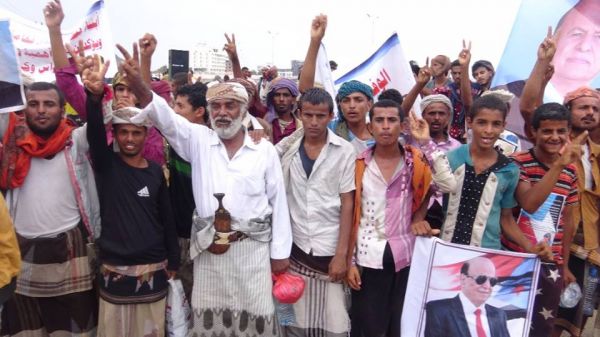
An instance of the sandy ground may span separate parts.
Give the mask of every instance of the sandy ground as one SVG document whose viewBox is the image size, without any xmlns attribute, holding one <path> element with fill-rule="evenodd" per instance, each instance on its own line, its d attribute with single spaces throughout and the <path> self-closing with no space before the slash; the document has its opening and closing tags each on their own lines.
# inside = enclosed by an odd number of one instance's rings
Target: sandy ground
<svg viewBox="0 0 600 337">
<path fill-rule="evenodd" d="M 595 323 L 597 313 L 598 311 L 596 310 L 593 317 L 589 319 L 588 320 L 583 332 L 582 337 L 595 337 L 593 333 L 594 321 Z M 567 333 L 563 332 L 561 336 L 562 337 L 569 337 L 571 336 Z"/>
</svg>

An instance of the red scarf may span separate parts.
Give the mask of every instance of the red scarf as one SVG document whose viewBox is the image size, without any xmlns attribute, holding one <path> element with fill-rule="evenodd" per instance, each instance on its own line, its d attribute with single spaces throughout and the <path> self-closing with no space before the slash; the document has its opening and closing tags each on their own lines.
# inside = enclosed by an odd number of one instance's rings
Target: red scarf
<svg viewBox="0 0 600 337">
<path fill-rule="evenodd" d="M 74 128 L 64 117 L 58 127 L 52 135 L 47 139 L 41 137 L 30 131 L 26 124 L 24 116 L 20 116 L 15 113 L 10 113 L 9 120 L 9 124 L 3 139 L 3 145 L 1 154 L 0 175 L 0 188 L 4 190 L 17 188 L 22 186 L 30 168 L 31 157 L 43 158 L 55 155 L 65 148 Z"/>
</svg>

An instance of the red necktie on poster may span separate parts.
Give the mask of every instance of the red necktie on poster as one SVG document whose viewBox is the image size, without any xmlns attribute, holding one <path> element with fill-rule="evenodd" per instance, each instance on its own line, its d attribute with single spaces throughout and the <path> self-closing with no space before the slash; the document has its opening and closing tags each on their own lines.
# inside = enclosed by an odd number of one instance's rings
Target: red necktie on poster
<svg viewBox="0 0 600 337">
<path fill-rule="evenodd" d="M 486 337 L 485 329 L 483 327 L 481 316 L 481 308 L 480 310 L 479 308 L 475 310 L 476 320 L 476 325 L 477 337 Z"/>
</svg>

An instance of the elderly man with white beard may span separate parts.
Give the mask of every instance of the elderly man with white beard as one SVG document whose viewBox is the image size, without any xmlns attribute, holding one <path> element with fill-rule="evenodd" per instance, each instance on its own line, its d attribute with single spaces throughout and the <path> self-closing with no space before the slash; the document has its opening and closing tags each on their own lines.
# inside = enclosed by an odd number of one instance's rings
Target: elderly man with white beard
<svg viewBox="0 0 600 337">
<path fill-rule="evenodd" d="M 248 97 L 243 85 L 230 82 L 219 84 L 208 89 L 206 96 L 212 130 L 205 126 L 191 123 L 183 117 L 176 114 L 162 98 L 152 93 L 140 78 L 136 45 L 132 58 L 124 48 L 118 46 L 125 57 L 123 68 L 131 87 L 144 108 L 138 119 L 149 117 L 177 153 L 192 166 L 192 185 L 196 208 L 191 236 L 190 256 L 194 261 L 194 282 L 192 294 L 192 305 L 194 312 L 194 326 L 192 335 L 205 336 L 280 336 L 273 303 L 271 273 L 283 273 L 288 267 L 292 241 L 289 213 L 279 157 L 273 145 L 264 139 L 257 144 L 250 138 L 241 121 L 247 112 Z"/>
</svg>

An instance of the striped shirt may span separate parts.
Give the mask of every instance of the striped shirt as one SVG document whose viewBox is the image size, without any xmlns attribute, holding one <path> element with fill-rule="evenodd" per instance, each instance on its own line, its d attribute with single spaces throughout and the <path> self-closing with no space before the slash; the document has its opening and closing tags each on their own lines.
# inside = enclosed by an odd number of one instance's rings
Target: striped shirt
<svg viewBox="0 0 600 337">
<path fill-rule="evenodd" d="M 543 206 L 549 206 L 548 219 L 559 220 L 554 223 L 555 235 L 552 244 L 552 250 L 556 264 L 562 264 L 562 243 L 564 220 L 564 207 L 579 203 L 579 197 L 577 187 L 576 167 L 572 163 L 563 169 L 551 193 L 548 198 L 537 211 L 536 214 L 541 210 Z M 540 181 L 550 169 L 536 158 L 533 149 L 526 152 L 521 152 L 514 155 L 513 159 L 520 169 L 520 181 L 528 182 L 533 185 Z M 526 236 L 533 233 L 531 226 L 531 218 L 536 216 L 529 215 L 525 216 L 522 210 L 518 220 L 519 226 Z M 522 251 L 519 246 L 503 238 L 503 244 L 512 250 Z M 531 242 L 536 244 L 535 236 L 530 237 Z M 559 209 L 559 213 L 553 212 Z"/>
</svg>

